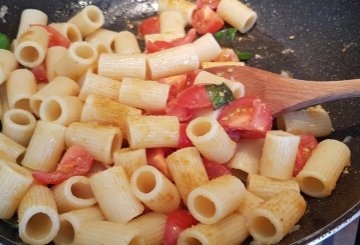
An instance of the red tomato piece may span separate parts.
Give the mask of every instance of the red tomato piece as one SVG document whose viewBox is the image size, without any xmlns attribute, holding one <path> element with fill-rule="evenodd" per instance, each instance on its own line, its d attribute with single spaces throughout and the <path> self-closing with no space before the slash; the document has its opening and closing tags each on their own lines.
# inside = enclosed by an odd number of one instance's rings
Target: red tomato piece
<svg viewBox="0 0 360 245">
<path fill-rule="evenodd" d="M 163 245 L 176 245 L 180 233 L 187 228 L 189 228 L 194 225 L 198 224 L 198 222 L 191 214 L 188 210 L 182 209 L 178 209 L 168 213 L 165 226 L 165 232 L 164 241 Z"/>
<path fill-rule="evenodd" d="M 196 3 L 197 7 L 200 8 L 201 8 L 206 5 L 210 7 L 212 9 L 216 9 L 218 7 L 220 0 L 197 0 Z"/>
<path fill-rule="evenodd" d="M 149 34 L 153 34 L 160 33 L 160 20 L 158 16 L 154 16 L 156 17 L 151 17 L 144 20 L 139 24 L 138 31 L 141 36 L 143 36 Z"/>
<path fill-rule="evenodd" d="M 239 98 L 224 106 L 220 114 L 217 119 L 221 125 L 227 130 L 225 131 L 232 130 L 232 134 L 237 131 L 241 137 L 248 138 L 261 138 L 265 136 L 266 132 L 272 128 L 272 117 L 270 108 L 266 104 L 261 101 L 259 97 L 255 96 L 245 96 L 240 98 Z"/>
<path fill-rule="evenodd" d="M 180 93 L 178 94 L 177 101 L 178 105 L 185 108 L 190 109 L 208 108 L 212 108 L 212 103 L 206 90 L 204 85 L 202 84 L 198 84 L 200 85 L 194 85 L 184 90 Z"/>
<path fill-rule="evenodd" d="M 185 88 L 187 80 L 187 75 L 185 74 L 180 74 L 182 75 L 178 75 L 165 78 L 162 78 L 158 80 L 160 83 L 169 84 L 170 86 L 169 99 L 167 100 L 171 100 L 173 99 Z"/>
<path fill-rule="evenodd" d="M 146 149 L 146 152 L 148 164 L 156 168 L 160 171 L 168 178 L 172 181 L 172 177 L 170 172 L 168 168 L 165 160 L 166 156 L 173 152 L 175 150 L 171 148 L 161 147 L 158 148 L 150 148 Z"/>
<path fill-rule="evenodd" d="M 185 37 L 176 39 L 170 42 L 162 41 L 157 41 L 153 42 L 147 41 L 145 44 L 145 52 L 148 53 L 152 53 L 167 49 L 185 44 L 193 42 L 196 38 L 196 30 L 191 28 Z"/>
<path fill-rule="evenodd" d="M 177 116 L 180 122 L 187 122 L 191 120 L 194 116 L 193 110 L 182 107 L 179 106 L 176 99 L 167 103 L 165 110 L 165 113 L 166 115 Z"/>
<path fill-rule="evenodd" d="M 179 144 L 177 148 L 177 149 L 181 149 L 186 147 L 190 147 L 194 146 L 190 139 L 188 137 L 186 133 L 186 129 L 188 125 L 188 123 L 180 123 L 180 127 L 179 140 Z"/>
<path fill-rule="evenodd" d="M 219 56 L 215 58 L 215 60 L 213 61 L 220 62 L 239 62 L 239 59 L 237 55 L 233 49 L 231 48 L 222 48 L 222 50 Z"/>
<path fill-rule="evenodd" d="M 194 70 L 190 72 L 186 73 L 187 77 L 186 83 L 186 87 L 189 87 L 193 85 L 196 78 L 198 74 L 201 70 L 202 69 L 197 69 L 195 70 Z"/>
<path fill-rule="evenodd" d="M 208 176 L 210 180 L 211 180 L 218 177 L 229 174 L 232 174 L 229 168 L 227 168 L 224 164 L 220 164 L 209 160 L 205 158 L 202 158 L 204 166 L 206 170 Z"/>
<path fill-rule="evenodd" d="M 201 8 L 195 11 L 192 16 L 192 25 L 196 30 L 197 32 L 201 34 L 210 33 L 214 33 L 221 29 L 224 25 L 224 21 L 218 16 L 218 14 L 207 5 L 206 5 Z"/>
<path fill-rule="evenodd" d="M 63 156 L 55 171 L 50 173 L 39 171 L 33 172 L 33 177 L 39 182 L 45 184 L 58 184 L 67 179 L 73 176 L 77 176 L 84 175 L 89 172 L 92 166 L 93 162 L 93 158 L 87 150 L 80 146 L 74 145 L 67 149 L 67 150 Z"/>
<path fill-rule="evenodd" d="M 48 81 L 46 69 L 44 61 L 43 63 L 38 66 L 31 68 L 31 72 L 34 74 L 35 78 L 38 83 L 47 83 Z"/>
<path fill-rule="evenodd" d="M 46 30 L 49 34 L 49 39 L 48 48 L 55 46 L 62 46 L 66 48 L 68 48 L 69 47 L 71 43 L 69 39 L 64 36 L 59 32 L 55 29 L 51 27 L 46 25 L 34 24 L 34 26 L 40 26 L 46 29 Z"/>
<path fill-rule="evenodd" d="M 293 176 L 295 177 L 302 169 L 305 165 L 308 160 L 311 156 L 313 151 L 317 146 L 318 142 L 315 136 L 311 135 L 300 135 L 300 141 L 296 158 L 295 165 L 293 172 Z"/>
</svg>

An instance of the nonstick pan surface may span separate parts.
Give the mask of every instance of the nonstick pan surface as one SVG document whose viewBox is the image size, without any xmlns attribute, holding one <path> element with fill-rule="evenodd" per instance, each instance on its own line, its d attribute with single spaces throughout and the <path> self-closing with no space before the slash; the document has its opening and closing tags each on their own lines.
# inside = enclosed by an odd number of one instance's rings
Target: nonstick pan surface
<svg viewBox="0 0 360 245">
<path fill-rule="evenodd" d="M 290 1 L 284 0 L 265 1 L 259 0 L 246 0 L 259 15 L 257 25 L 246 35 L 238 35 L 237 43 L 233 44 L 238 50 L 252 52 L 255 56 L 247 65 L 253 66 L 277 73 L 287 74 L 299 79 L 317 80 L 321 81 L 360 78 L 360 0 L 327 0 L 319 1 L 297 0 Z M 299 223 L 300 228 L 282 239 L 281 244 L 302 244 L 317 243 L 341 229 L 360 215 L 360 98 L 341 100 L 323 104 L 331 116 L 334 128 L 334 132 L 328 137 L 346 142 L 352 152 L 351 163 L 347 173 L 343 173 L 332 196 L 322 199 L 306 197 L 308 208 L 305 215 Z M 138 21 L 155 14 L 156 10 L 156 1 L 142 0 L 73 0 L 54 1 L 50 0 L 0 0 L 0 13 L 6 9 L 0 16 L 0 32 L 9 34 L 13 38 L 16 34 L 21 12 L 25 8 L 34 8 L 39 9 L 47 13 L 51 22 L 63 22 L 90 3 L 98 6 L 105 12 L 106 22 L 105 27 L 114 30 L 121 30 L 126 29 L 136 33 L 136 25 Z M 21 243 L 15 229 L 1 220 L 0 225 L 0 242 L 7 244 Z"/>
</svg>

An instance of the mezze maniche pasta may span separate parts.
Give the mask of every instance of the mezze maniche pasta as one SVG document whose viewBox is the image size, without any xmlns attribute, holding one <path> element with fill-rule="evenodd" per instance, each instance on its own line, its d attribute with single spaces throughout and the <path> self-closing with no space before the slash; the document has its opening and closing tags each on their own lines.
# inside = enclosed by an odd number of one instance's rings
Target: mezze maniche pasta
<svg viewBox="0 0 360 245">
<path fill-rule="evenodd" d="M 259 243 L 273 244 L 282 240 L 299 221 L 307 208 L 305 195 L 322 198 L 331 194 L 344 168 L 350 164 L 350 151 L 343 142 L 327 139 L 318 144 L 315 137 L 330 133 L 332 128 L 329 115 L 322 109 L 320 115 L 303 111 L 282 116 L 280 130 L 272 130 L 271 110 L 255 96 L 247 96 L 245 87 L 238 81 L 231 80 L 199 69 L 214 65 L 244 65 L 232 50 L 220 46 L 214 35 L 226 22 L 242 33 L 248 32 L 257 20 L 257 14 L 248 6 L 237 0 L 220 0 L 217 6 L 201 6 L 186 0 L 158 0 L 159 15 L 139 23 L 139 33 L 127 30 L 110 30 L 106 28 L 106 16 L 98 6 L 89 5 L 63 22 L 57 23 L 40 10 L 26 8 L 21 16 L 17 36 L 12 45 L 12 50 L 0 50 L 0 116 L 3 128 L 0 137 L 0 218 L 6 220 L 17 217 L 20 238 L 27 244 L 45 244 L 52 241 L 56 244 L 166 244 L 240 244 L 249 236 Z M 210 32 L 201 29 L 205 24 L 191 19 L 202 11 L 217 19 L 217 29 Z M 169 233 L 175 221 L 190 221 L 177 235 Z M 309 128 L 309 124 L 321 116 L 327 124 Z M 260 125 L 250 124 L 258 116 L 262 116 L 266 122 Z M 251 103 L 265 108 L 260 115 L 256 115 L 257 108 L 246 106 Z M 41 80 L 35 70 L 43 69 L 45 79 Z M 297 158 L 306 150 L 308 160 Z M 141 46 L 137 36 L 145 41 L 145 49 Z M 241 178 L 235 177 L 233 171 L 241 172 Z M 307 122 L 294 124 L 302 118 Z"/>
</svg>

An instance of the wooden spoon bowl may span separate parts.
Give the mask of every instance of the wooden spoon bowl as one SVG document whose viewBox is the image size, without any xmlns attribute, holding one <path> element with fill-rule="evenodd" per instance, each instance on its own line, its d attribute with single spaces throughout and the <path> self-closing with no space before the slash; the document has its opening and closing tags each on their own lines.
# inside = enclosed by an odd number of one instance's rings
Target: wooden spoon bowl
<svg viewBox="0 0 360 245">
<path fill-rule="evenodd" d="M 272 109 L 272 113 L 275 117 L 283 113 L 307 107 L 329 101 L 347 98 L 360 97 L 360 79 L 332 81 L 311 81 L 295 79 L 283 76 L 256 68 L 248 66 L 225 66 L 221 67 L 206 68 L 207 71 L 231 80 L 235 80 L 244 84 L 246 95 L 257 95 Z"/>
</svg>

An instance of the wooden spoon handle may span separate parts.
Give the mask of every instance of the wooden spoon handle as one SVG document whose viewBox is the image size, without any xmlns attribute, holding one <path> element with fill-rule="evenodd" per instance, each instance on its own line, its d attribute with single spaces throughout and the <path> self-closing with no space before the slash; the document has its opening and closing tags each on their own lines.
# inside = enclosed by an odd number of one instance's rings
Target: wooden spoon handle
<svg viewBox="0 0 360 245">
<path fill-rule="evenodd" d="M 294 110 L 325 102 L 330 101 L 347 98 L 360 97 L 360 79 L 353 79 L 351 80 L 329 81 L 323 81 L 319 82 L 315 81 L 292 80 L 291 82 L 286 84 L 288 86 L 286 89 L 288 95 L 289 91 L 289 86 L 292 88 L 294 97 L 289 99 L 289 104 L 293 104 L 290 109 Z M 277 94 L 280 96 L 282 94 Z"/>
</svg>

